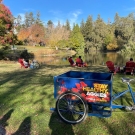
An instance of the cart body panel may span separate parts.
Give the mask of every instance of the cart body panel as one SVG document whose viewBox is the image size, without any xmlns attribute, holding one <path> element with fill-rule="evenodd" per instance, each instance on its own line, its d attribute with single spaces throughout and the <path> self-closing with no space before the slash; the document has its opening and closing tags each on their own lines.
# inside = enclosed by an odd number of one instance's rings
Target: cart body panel
<svg viewBox="0 0 135 135">
<path fill-rule="evenodd" d="M 58 96 L 59 95 L 63 93 L 63 92 L 70 91 L 76 92 L 80 94 L 87 102 L 87 103 L 106 106 L 110 107 L 111 105 L 112 86 L 113 73 L 103 73 L 89 72 L 73 71 L 69 71 L 67 72 L 54 77 L 54 98 L 57 98 Z"/>
</svg>

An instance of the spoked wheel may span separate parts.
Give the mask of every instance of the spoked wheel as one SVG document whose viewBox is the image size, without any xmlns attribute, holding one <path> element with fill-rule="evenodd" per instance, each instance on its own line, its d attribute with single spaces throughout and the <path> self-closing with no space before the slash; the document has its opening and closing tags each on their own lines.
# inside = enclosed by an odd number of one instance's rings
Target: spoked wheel
<svg viewBox="0 0 135 135">
<path fill-rule="evenodd" d="M 65 122 L 71 124 L 76 124 L 82 122 L 86 117 L 88 112 L 88 108 L 87 104 L 83 98 L 77 93 L 70 92 L 66 92 L 66 93 L 61 94 L 58 99 L 56 103 L 56 110 L 61 119 Z"/>
<path fill-rule="evenodd" d="M 36 69 L 34 68 L 39 68 L 40 66 L 41 65 L 37 62 L 34 62 L 33 68 Z"/>
</svg>

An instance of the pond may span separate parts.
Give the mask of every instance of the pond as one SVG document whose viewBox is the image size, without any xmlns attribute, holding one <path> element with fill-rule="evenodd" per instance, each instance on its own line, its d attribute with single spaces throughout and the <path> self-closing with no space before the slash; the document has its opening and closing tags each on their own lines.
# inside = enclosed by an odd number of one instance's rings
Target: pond
<svg viewBox="0 0 135 135">
<path fill-rule="evenodd" d="M 115 65 L 124 66 L 125 64 L 130 58 L 131 56 L 135 61 L 135 54 L 130 54 L 126 55 L 128 54 L 114 53 L 109 53 L 111 52 L 107 53 L 95 52 L 94 53 L 92 52 L 90 53 L 84 54 L 82 57 L 83 60 L 89 64 L 87 65 L 106 65 L 106 61 L 110 60 L 110 61 L 114 62 Z M 39 63 L 43 64 L 54 65 L 69 65 L 68 59 L 67 61 L 68 56 L 67 55 L 65 56 L 43 56 L 39 57 L 39 56 L 35 58 L 35 59 L 39 61 Z M 73 57 L 74 61 L 78 56 L 79 55 L 74 55 Z"/>
</svg>

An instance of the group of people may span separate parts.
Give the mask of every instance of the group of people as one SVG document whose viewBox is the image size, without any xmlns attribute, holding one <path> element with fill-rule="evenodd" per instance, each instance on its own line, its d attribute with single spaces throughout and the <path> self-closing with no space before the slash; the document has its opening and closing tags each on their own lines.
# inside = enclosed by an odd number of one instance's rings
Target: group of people
<svg viewBox="0 0 135 135">
<path fill-rule="evenodd" d="M 21 69 L 23 66 L 24 68 L 28 68 L 28 67 L 32 69 L 33 69 L 33 65 L 34 66 L 32 61 L 31 63 L 28 59 L 20 58 L 19 57 L 18 61 L 21 65 Z"/>
<path fill-rule="evenodd" d="M 74 61 L 71 56 L 70 58 L 69 56 L 68 60 L 71 66 L 85 67 L 87 66 L 87 63 L 83 62 L 82 58 L 81 57 L 80 55 L 78 58 L 77 57 L 75 63 Z"/>
<path fill-rule="evenodd" d="M 129 73 L 128 72 L 132 74 L 135 72 L 135 61 L 134 63 L 133 58 L 130 58 L 129 61 L 126 62 L 125 67 L 124 65 L 122 69 L 121 70 L 119 66 L 115 66 L 115 72 L 114 70 L 115 74 L 117 72 Z"/>
</svg>

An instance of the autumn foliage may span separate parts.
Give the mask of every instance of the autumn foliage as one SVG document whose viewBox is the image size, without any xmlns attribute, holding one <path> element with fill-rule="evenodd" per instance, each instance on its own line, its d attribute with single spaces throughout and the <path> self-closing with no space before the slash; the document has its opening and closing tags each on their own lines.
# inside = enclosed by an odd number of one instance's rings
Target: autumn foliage
<svg viewBox="0 0 135 135">
<path fill-rule="evenodd" d="M 13 18 L 11 12 L 10 11 L 4 4 L 0 3 L 0 30 L 1 28 L 0 35 L 0 44 L 2 45 L 7 44 L 11 44 L 13 41 L 13 32 L 11 31 L 13 26 L 12 27 L 13 22 Z"/>
<path fill-rule="evenodd" d="M 26 41 L 32 44 L 38 44 L 40 41 L 45 42 L 45 31 L 44 27 L 40 24 L 34 24 L 32 25 L 28 28 L 22 28 L 17 35 L 19 40 L 23 41 L 28 40 Z"/>
</svg>

